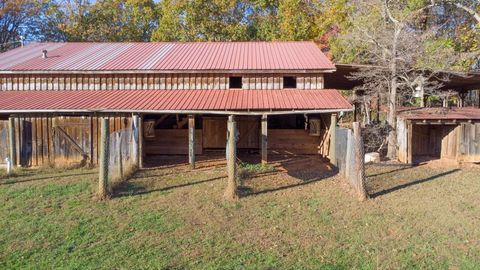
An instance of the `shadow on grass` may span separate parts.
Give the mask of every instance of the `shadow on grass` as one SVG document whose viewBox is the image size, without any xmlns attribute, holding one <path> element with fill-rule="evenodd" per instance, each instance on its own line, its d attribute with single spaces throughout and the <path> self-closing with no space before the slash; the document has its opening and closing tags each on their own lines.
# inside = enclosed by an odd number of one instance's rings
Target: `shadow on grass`
<svg viewBox="0 0 480 270">
<path fill-rule="evenodd" d="M 181 184 L 154 189 L 147 189 L 149 188 L 135 183 L 135 177 L 127 181 L 118 184 L 118 185 L 113 191 L 113 197 L 120 197 L 138 195 L 142 195 L 156 192 L 160 192 L 185 187 L 216 181 L 225 178 L 225 176 L 217 177 L 198 181 L 185 183 Z"/>
<path fill-rule="evenodd" d="M 253 190 L 252 188 L 244 186 L 239 188 L 239 193 L 240 197 L 244 197 L 253 196 L 290 189 L 307 185 L 315 183 L 329 178 L 334 176 L 339 173 L 337 168 L 329 168 L 325 163 L 315 164 L 318 166 L 314 166 L 303 168 L 302 165 L 299 169 L 299 164 L 300 164 L 307 160 L 311 162 L 312 159 L 301 159 L 293 160 L 289 159 L 284 161 L 279 162 L 281 167 L 286 170 L 286 174 L 299 182 L 292 184 L 288 184 L 272 188 L 268 188 L 259 190 Z M 276 171 L 263 174 L 253 176 L 252 178 L 255 178 L 265 176 L 273 176 L 280 172 Z"/>
<path fill-rule="evenodd" d="M 372 198 L 375 198 L 379 196 L 385 195 L 389 193 L 397 191 L 415 185 L 430 181 L 435 180 L 441 177 L 460 171 L 460 169 L 455 169 L 448 171 L 435 175 L 422 179 L 417 180 L 410 182 L 398 185 L 391 188 L 385 189 L 375 193 L 369 195 L 371 199 Z"/>
<path fill-rule="evenodd" d="M 384 175 L 388 174 L 405 170 L 410 169 L 416 166 L 408 165 L 404 165 L 399 168 L 388 171 L 375 174 L 367 175 L 366 178 L 369 178 Z"/>
<path fill-rule="evenodd" d="M 97 174 L 94 172 L 87 172 L 89 173 L 69 174 L 56 174 L 48 176 L 36 178 L 32 178 L 19 180 L 13 180 L 16 178 L 22 178 L 26 176 L 30 176 L 36 174 L 34 173 L 26 175 L 21 175 L 10 178 L 1 179 L 0 185 L 9 185 L 13 184 L 29 182 L 46 180 L 50 179 L 61 178 L 71 177 L 88 175 L 92 175 Z"/>
</svg>

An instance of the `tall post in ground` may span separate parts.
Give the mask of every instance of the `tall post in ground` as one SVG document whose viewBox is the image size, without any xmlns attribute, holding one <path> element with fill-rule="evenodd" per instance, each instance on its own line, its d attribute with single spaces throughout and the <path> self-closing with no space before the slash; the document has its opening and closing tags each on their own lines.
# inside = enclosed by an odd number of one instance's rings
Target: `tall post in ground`
<svg viewBox="0 0 480 270">
<path fill-rule="evenodd" d="M 336 136 L 337 118 L 337 114 L 333 113 L 332 115 L 331 113 L 330 132 L 330 142 L 329 153 L 330 163 L 334 165 L 335 166 L 337 166 L 336 151 Z"/>
<path fill-rule="evenodd" d="M 14 118 L 10 117 L 9 119 L 8 128 L 9 151 L 9 160 L 12 167 L 16 164 L 16 152 L 15 133 L 15 122 Z"/>
<path fill-rule="evenodd" d="M 100 149 L 100 159 L 99 166 L 100 164 L 99 173 L 99 184 L 98 193 L 99 197 L 103 199 L 107 197 L 108 193 L 108 178 L 109 156 L 109 119 L 102 116 L 101 122 L 101 126 Z"/>
<path fill-rule="evenodd" d="M 365 182 L 365 177 L 364 154 L 364 146 L 359 122 L 353 122 L 354 147 L 355 151 L 354 155 L 355 163 L 354 172 L 355 170 L 355 186 L 358 196 L 361 201 L 366 200 L 368 196 L 366 191 Z"/>
<path fill-rule="evenodd" d="M 267 135 L 268 123 L 268 119 L 266 114 L 263 114 L 261 118 L 261 161 L 262 165 L 266 165 L 268 161 L 268 139 Z"/>
<path fill-rule="evenodd" d="M 235 118 L 232 114 L 228 118 L 227 128 L 228 132 L 228 147 L 227 160 L 228 182 L 227 187 L 224 194 L 224 198 L 228 200 L 234 200 L 238 198 L 236 179 L 236 135 L 237 131 L 236 130 L 236 125 Z"/>
<path fill-rule="evenodd" d="M 132 144 L 132 151 L 133 163 L 136 168 L 139 168 L 139 159 L 140 161 L 139 154 L 139 139 L 140 135 L 139 122 L 140 117 L 137 115 L 133 115 L 132 118 L 133 134 L 132 139 L 133 137 Z"/>
<path fill-rule="evenodd" d="M 195 169 L 195 116 L 193 115 L 188 115 L 188 125 L 189 151 L 189 163 L 192 169 Z"/>
<path fill-rule="evenodd" d="M 144 138 L 143 121 L 143 117 L 141 116 L 139 116 L 138 125 L 139 135 L 138 140 L 139 148 L 138 146 L 139 151 L 138 155 L 139 159 L 138 164 L 139 164 L 139 168 L 142 169 L 144 166 L 144 156 L 145 158 L 144 149 Z"/>
</svg>

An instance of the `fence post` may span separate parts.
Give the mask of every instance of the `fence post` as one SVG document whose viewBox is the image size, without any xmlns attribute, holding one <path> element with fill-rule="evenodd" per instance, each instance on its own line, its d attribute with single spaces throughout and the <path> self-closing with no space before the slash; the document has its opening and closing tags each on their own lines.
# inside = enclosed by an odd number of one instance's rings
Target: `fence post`
<svg viewBox="0 0 480 270">
<path fill-rule="evenodd" d="M 266 114 L 265 114 L 261 116 L 261 161 L 262 165 L 266 165 L 268 161 L 268 139 L 267 135 L 268 129 L 268 119 Z"/>
<path fill-rule="evenodd" d="M 10 117 L 9 120 L 8 128 L 8 132 L 9 146 L 10 146 L 9 151 L 9 157 L 12 168 L 16 163 L 16 152 L 15 133 L 15 122 L 14 118 Z"/>
<path fill-rule="evenodd" d="M 100 160 L 99 165 L 100 163 L 99 174 L 99 188 L 98 193 L 99 197 L 103 199 L 107 197 L 108 193 L 108 178 L 109 156 L 109 119 L 102 116 L 101 121 L 101 126 L 100 149 Z"/>
<path fill-rule="evenodd" d="M 137 115 L 133 115 L 132 118 L 132 124 L 133 128 L 132 133 L 133 140 L 132 141 L 132 155 L 134 166 L 139 169 L 139 138 L 140 134 L 139 133 L 139 116 Z"/>
<path fill-rule="evenodd" d="M 364 149 L 363 140 L 362 138 L 360 124 L 359 122 L 354 122 L 353 125 L 354 136 L 355 162 L 355 170 L 354 174 L 355 182 L 355 187 L 360 200 L 364 201 L 368 197 L 365 186 L 365 182 Z"/>
<path fill-rule="evenodd" d="M 195 116 L 193 115 L 188 115 L 188 131 L 189 145 L 188 143 L 189 151 L 189 163 L 192 169 L 195 169 Z"/>
<path fill-rule="evenodd" d="M 120 179 L 123 180 L 124 174 L 123 164 L 122 145 L 122 141 L 123 135 L 122 137 L 121 131 L 117 131 L 116 137 L 117 137 L 116 141 L 118 154 L 118 162 Z"/>
<path fill-rule="evenodd" d="M 144 166 L 144 153 L 143 149 L 144 141 L 143 121 L 143 117 L 139 115 L 138 124 L 138 161 L 139 167 L 141 170 Z"/>
<path fill-rule="evenodd" d="M 228 145 L 227 162 L 228 180 L 228 184 L 224 194 L 224 198 L 228 200 L 234 200 L 238 198 L 236 179 L 236 135 L 237 131 L 236 130 L 236 125 L 235 118 L 232 114 L 228 118 L 227 128 L 228 132 Z"/>
<path fill-rule="evenodd" d="M 330 163 L 334 165 L 335 166 L 337 166 L 336 149 L 336 136 L 337 118 L 337 114 L 333 113 L 332 115 L 331 113 L 330 133 L 330 145 L 329 150 Z"/>
</svg>

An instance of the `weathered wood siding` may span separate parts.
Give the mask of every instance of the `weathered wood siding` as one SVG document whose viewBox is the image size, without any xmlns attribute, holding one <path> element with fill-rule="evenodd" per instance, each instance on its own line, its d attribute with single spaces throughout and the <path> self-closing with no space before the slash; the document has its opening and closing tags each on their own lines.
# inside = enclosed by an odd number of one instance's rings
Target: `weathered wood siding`
<svg viewBox="0 0 480 270">
<path fill-rule="evenodd" d="M 466 162 L 480 162 L 480 123 L 465 123 L 458 127 L 458 137 L 460 142 L 458 146 L 459 147 L 458 154 L 458 160 Z"/>
<path fill-rule="evenodd" d="M 21 91 L 36 90 L 141 90 L 145 90 L 200 89 L 229 89 L 229 78 L 232 74 L 14 74 L 5 74 L 0 76 L 0 91 L 17 90 Z M 243 89 L 283 89 L 283 74 L 245 74 L 237 76 L 242 76 Z M 323 74 L 319 73 L 312 74 L 301 74 L 291 75 L 297 77 L 297 89 L 324 89 L 324 83 Z"/>
<path fill-rule="evenodd" d="M 84 163 L 95 165 L 98 163 L 100 128 L 100 118 L 96 116 L 66 116 L 60 117 L 48 115 L 31 115 L 15 117 L 15 137 L 17 149 L 17 159 L 14 163 L 24 166 L 63 165 L 69 166 Z M 120 116 L 116 115 L 110 117 L 110 133 L 132 126 L 130 116 Z M 0 126 L 7 125 L 8 121 L 0 121 Z"/>
<path fill-rule="evenodd" d="M 204 148 L 225 148 L 226 144 L 227 124 L 227 117 L 202 117 L 203 137 L 204 138 L 203 145 Z M 259 148 L 259 137 L 260 127 L 259 125 L 260 117 L 251 117 L 239 116 L 237 119 L 237 124 L 239 135 L 237 144 L 237 148 L 242 149 L 254 149 Z"/>
<path fill-rule="evenodd" d="M 268 129 L 268 148 L 270 152 L 278 153 L 301 154 L 320 154 L 320 149 L 321 137 L 315 136 L 310 136 L 307 131 L 300 129 Z"/>
<path fill-rule="evenodd" d="M 155 138 L 145 138 L 144 147 L 146 154 L 153 155 L 188 155 L 188 129 L 155 129 Z M 202 131 L 196 128 L 195 133 L 195 154 L 199 154 L 199 155 L 203 153 L 202 140 Z"/>
<path fill-rule="evenodd" d="M 413 123 L 412 130 L 408 130 L 408 126 L 405 120 L 399 119 L 397 125 L 397 134 L 398 156 L 399 161 L 406 163 L 408 162 L 408 144 L 412 143 L 412 158 L 423 156 L 437 157 L 443 159 L 452 159 L 461 162 L 480 162 L 480 123 L 441 124 L 435 124 Z M 410 142 L 407 138 L 408 132 L 412 132 L 412 137 Z"/>
<path fill-rule="evenodd" d="M 397 157 L 399 161 L 403 163 L 407 163 L 408 161 L 408 154 L 407 156 L 408 147 L 407 130 L 406 121 L 402 119 L 398 119 L 397 122 L 397 131 L 396 129 L 397 135 Z"/>
</svg>

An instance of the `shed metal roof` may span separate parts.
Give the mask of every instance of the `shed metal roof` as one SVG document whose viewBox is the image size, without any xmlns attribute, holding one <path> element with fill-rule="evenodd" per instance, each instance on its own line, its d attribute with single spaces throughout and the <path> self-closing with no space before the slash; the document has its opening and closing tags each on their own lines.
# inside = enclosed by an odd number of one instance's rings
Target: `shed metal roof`
<svg viewBox="0 0 480 270">
<path fill-rule="evenodd" d="M 6 113 L 52 111 L 64 112 L 71 111 L 102 111 L 106 112 L 123 111 L 127 112 L 142 111 L 220 111 L 286 111 L 291 112 L 297 110 L 351 110 L 352 106 L 337 90 L 330 89 L 318 90 L 245 90 L 237 90 L 107 90 L 95 91 L 91 90 L 79 91 L 8 91 L 0 92 L 0 112 Z"/>
<path fill-rule="evenodd" d="M 34 43 L 5 52 L 0 54 L 0 72 L 50 72 L 75 71 L 79 72 L 94 71 L 159 71 L 180 72 L 184 71 L 197 72 L 217 72 L 275 70 L 303 71 L 322 70 L 334 70 L 335 66 L 331 62 L 313 42 L 210 42 L 170 43 L 160 42 L 136 43 L 127 42 L 123 43 Z M 42 58 L 42 50 L 47 50 L 47 58 Z"/>
<path fill-rule="evenodd" d="M 451 108 L 438 107 L 424 108 L 420 108 L 403 108 L 399 110 L 399 118 L 410 120 L 480 120 L 480 108 L 466 107 L 461 108 L 457 107 Z"/>
</svg>

